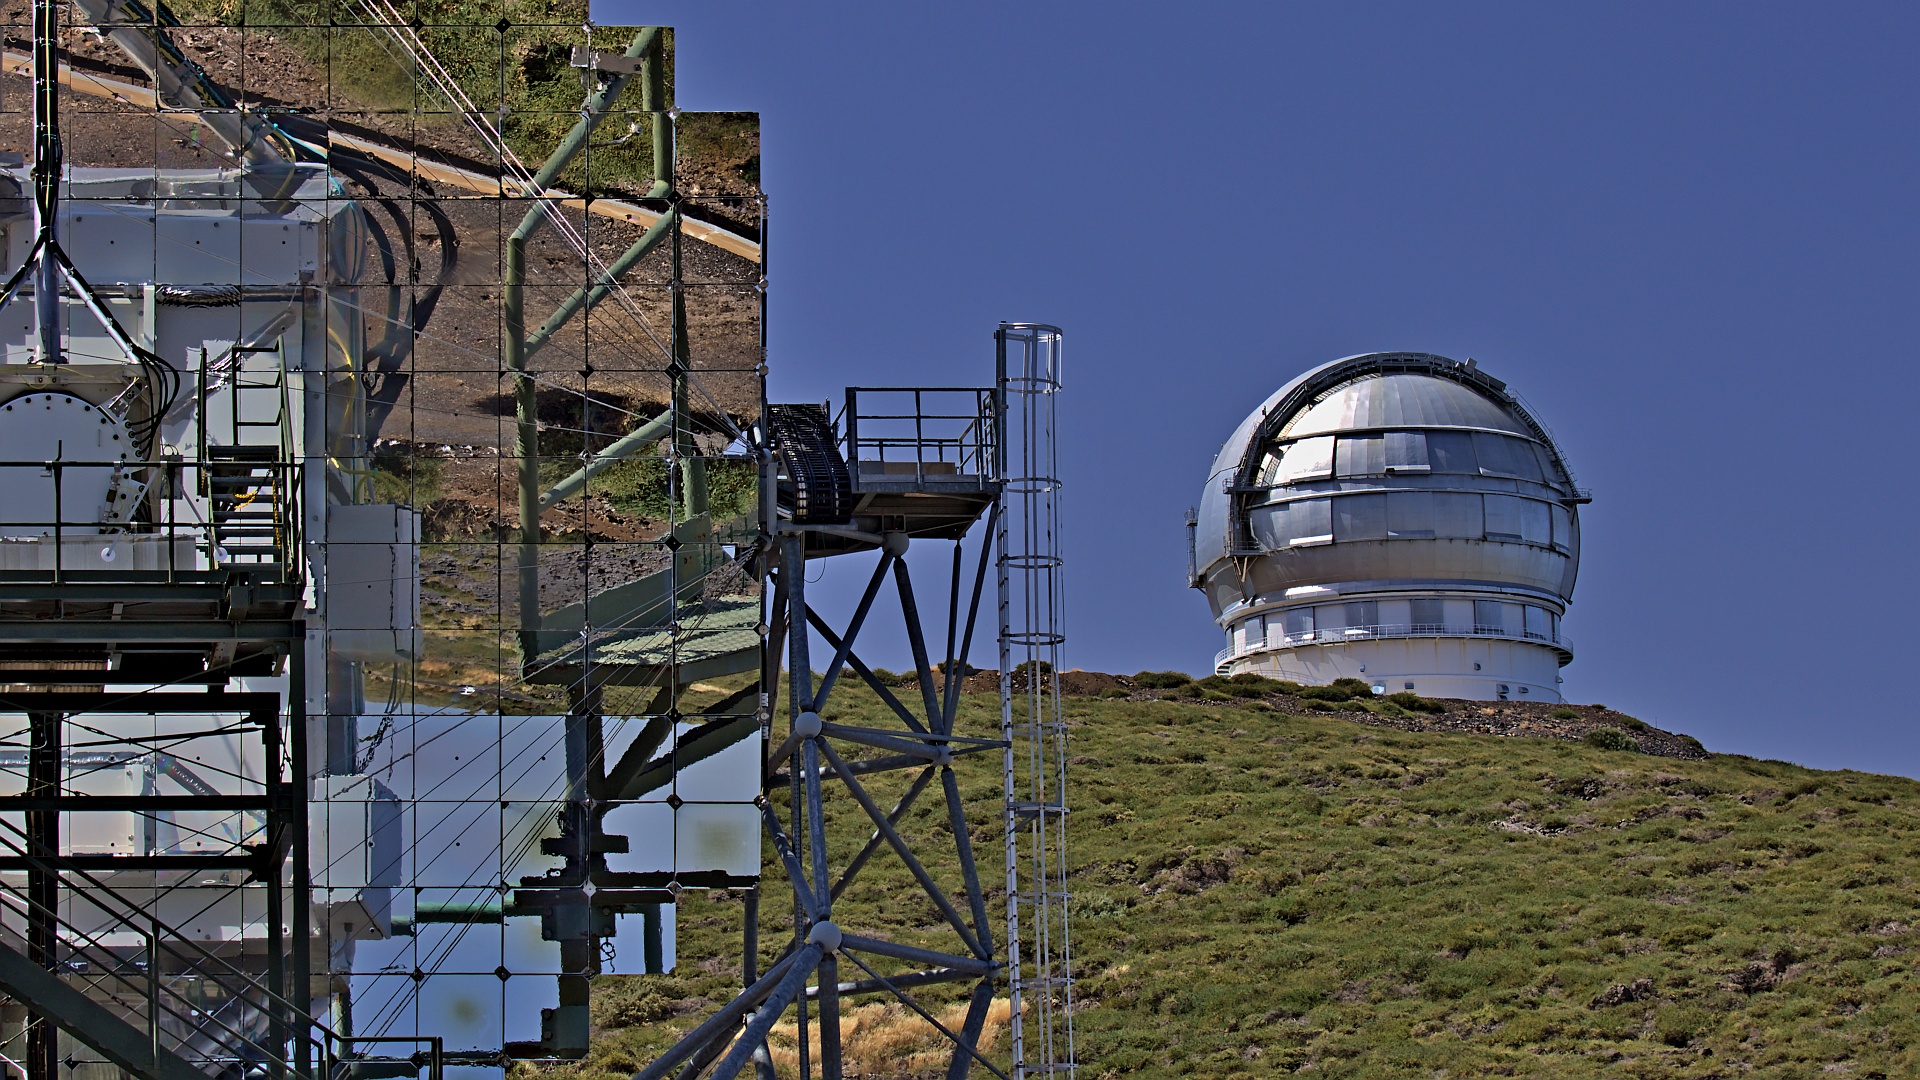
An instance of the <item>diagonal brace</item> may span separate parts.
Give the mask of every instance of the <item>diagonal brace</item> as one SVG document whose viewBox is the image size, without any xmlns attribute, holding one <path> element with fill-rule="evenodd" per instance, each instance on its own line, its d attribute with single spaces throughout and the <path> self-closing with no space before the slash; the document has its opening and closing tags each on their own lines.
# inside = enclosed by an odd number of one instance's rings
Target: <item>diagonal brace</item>
<svg viewBox="0 0 1920 1080">
<path fill-rule="evenodd" d="M 912 852 L 908 845 L 856 777 L 847 771 L 846 764 L 825 740 L 817 740 L 821 750 L 835 767 L 841 779 L 930 898 L 941 911 L 968 949 L 983 960 L 990 959 L 991 954 L 984 949 L 963 918 Z"/>
<path fill-rule="evenodd" d="M 43 1019 L 106 1056 L 109 1060 L 143 1080 L 207 1080 L 207 1075 L 171 1051 L 156 1045 L 147 1033 L 136 1029 L 6 944 L 0 943 L 0 987 Z"/>
<path fill-rule="evenodd" d="M 849 862 L 830 892 L 831 898 L 836 900 L 885 840 L 884 835 L 876 829 L 863 847 Z M 932 777 L 934 770 L 932 766 L 927 766 L 913 781 L 894 809 L 887 817 L 888 822 L 895 824 L 909 811 Z"/>
<path fill-rule="evenodd" d="M 910 727 L 922 734 L 928 734 L 927 728 L 901 704 L 895 695 L 873 675 L 871 671 L 858 657 L 849 650 L 846 655 L 847 664 L 851 665 L 873 691 Z M 807 622 L 831 645 L 839 649 L 842 641 L 818 614 L 809 609 L 806 613 Z"/>
</svg>

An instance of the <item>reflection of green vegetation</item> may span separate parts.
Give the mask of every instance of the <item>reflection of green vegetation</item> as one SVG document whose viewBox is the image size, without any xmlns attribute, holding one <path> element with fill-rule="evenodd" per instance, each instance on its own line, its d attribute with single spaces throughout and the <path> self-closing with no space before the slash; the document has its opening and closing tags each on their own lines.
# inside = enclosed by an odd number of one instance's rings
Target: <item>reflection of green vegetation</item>
<svg viewBox="0 0 1920 1080">
<path fill-rule="evenodd" d="M 656 455 L 617 464 L 596 475 L 589 483 L 589 491 L 604 497 L 619 510 L 650 518 L 666 518 L 668 510 L 667 463 Z M 751 512 L 757 504 L 757 474 L 754 462 L 740 459 L 708 459 L 706 465 L 710 516 L 716 522 L 726 521 Z"/>
<path fill-rule="evenodd" d="M 588 481 L 587 493 L 605 500 L 620 512 L 655 520 L 668 518 L 669 494 L 667 463 L 655 452 L 603 468 Z M 757 470 L 754 461 L 737 458 L 706 458 L 710 517 L 717 523 L 751 515 L 757 508 Z M 540 481 L 543 488 L 551 487 L 576 472 L 580 466 L 577 459 L 548 459 L 541 462 Z M 681 487 L 676 476 L 674 488 Z"/>
<path fill-rule="evenodd" d="M 435 457 L 423 456 L 404 446 L 388 446 L 376 449 L 372 456 L 372 473 L 373 501 L 377 503 L 399 503 L 422 509 L 439 497 L 445 461 Z"/>
<path fill-rule="evenodd" d="M 1069 699 L 1074 764 L 1069 783 L 1078 1047 L 1087 1077 L 1249 1077 L 1305 1072 L 1324 1077 L 1543 1076 L 1589 1080 L 1622 1076 L 1920 1076 L 1920 1020 L 1912 1009 L 1911 962 L 1920 928 L 1909 880 L 1920 875 L 1920 783 L 1722 755 L 1698 762 L 1605 752 L 1567 741 L 1383 730 L 1329 718 L 1283 716 L 1246 705 Z M 739 896 L 691 891 L 680 900 L 676 977 L 600 977 L 592 990 L 601 1031 L 577 1080 L 623 1079 L 711 1010 L 661 1015 L 647 988 L 723 1002 L 738 984 Z M 952 941 L 898 862 L 877 857 L 833 907 L 845 929 L 949 949 Z M 975 851 L 984 866 L 998 834 L 999 756 L 966 755 L 953 766 L 976 817 Z M 901 825 L 936 878 L 957 881 L 941 803 L 923 798 Z M 892 725 L 888 709 L 845 680 L 828 706 L 843 724 Z M 986 737 L 998 732 L 997 698 L 965 695 L 957 732 Z M 857 850 L 872 826 L 858 811 L 836 819 L 830 840 L 841 853 Z M 935 1015 L 949 1021 L 968 987 L 960 984 L 911 991 Z M 905 1034 L 909 1022 L 866 1013 L 854 1042 Z M 777 863 L 769 862 L 759 910 L 791 912 Z M 875 800 L 888 807 L 911 774 L 869 774 Z M 775 928 L 761 935 L 763 971 L 789 939 Z M 1005 1063 L 1005 1024 L 997 1020 L 995 1059 Z M 936 1040 L 895 1042 L 902 1056 Z"/>
<path fill-rule="evenodd" d="M 483 114 L 504 114 L 503 136 L 520 157 L 536 168 L 575 122 L 584 94 L 580 70 L 570 66 L 570 48 L 585 41 L 581 26 L 588 17 L 584 0 L 481 2 L 477 0 L 422 0 L 401 9 L 420 20 L 419 37 Z M 175 0 L 174 9 L 186 24 L 249 25 L 283 38 L 309 58 L 330 87 L 328 105 L 341 110 L 420 111 L 419 121 L 449 129 L 466 126 L 459 113 L 421 81 L 386 31 L 363 26 L 354 8 L 323 0 Z M 575 191 L 587 189 L 589 158 L 594 191 L 643 192 L 653 171 L 648 113 L 639 112 L 639 87 L 631 84 L 620 102 L 630 107 L 609 114 L 591 150 L 561 175 L 560 185 Z M 593 44 L 602 51 L 623 52 L 637 32 L 632 28 L 596 27 Z M 275 87 L 257 88 L 272 95 Z"/>
<path fill-rule="evenodd" d="M 758 143 L 759 125 L 757 112 L 690 112 L 682 114 L 676 130 L 677 154 L 681 161 L 732 162 L 736 175 L 727 179 L 736 180 L 753 189 L 760 183 Z"/>
</svg>

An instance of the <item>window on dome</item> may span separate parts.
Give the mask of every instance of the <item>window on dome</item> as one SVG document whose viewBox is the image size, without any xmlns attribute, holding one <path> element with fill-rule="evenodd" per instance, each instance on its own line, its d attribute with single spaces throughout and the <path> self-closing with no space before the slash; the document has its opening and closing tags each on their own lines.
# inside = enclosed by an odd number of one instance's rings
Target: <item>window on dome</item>
<svg viewBox="0 0 1920 1080">
<path fill-rule="evenodd" d="M 1438 633 L 1445 630 L 1445 601 L 1437 598 L 1415 598 L 1410 601 L 1411 633 Z"/>
<path fill-rule="evenodd" d="M 1532 445 L 1524 440 L 1505 435 L 1483 432 L 1474 432 L 1473 439 L 1481 474 L 1516 478 L 1540 482 L 1542 478 L 1539 459 L 1535 456 Z"/>
<path fill-rule="evenodd" d="M 1336 542 L 1386 539 L 1388 534 L 1387 521 L 1387 496 L 1382 493 L 1343 496 L 1334 500 L 1333 525 L 1333 537 Z"/>
<path fill-rule="evenodd" d="M 1436 537 L 1479 540 L 1483 538 L 1485 525 L 1481 495 L 1477 493 L 1433 492 L 1432 497 L 1432 526 Z"/>
<path fill-rule="evenodd" d="M 1285 484 L 1300 480 L 1328 478 L 1332 475 L 1335 439 L 1330 435 L 1299 440 L 1282 448 L 1282 455 L 1273 482 L 1277 484 Z"/>
<path fill-rule="evenodd" d="M 1282 616 L 1284 634 L 1289 641 L 1304 640 L 1311 637 L 1315 630 L 1315 615 L 1312 606 L 1286 610 Z"/>
<path fill-rule="evenodd" d="M 1268 550 L 1294 546 L 1328 543 L 1333 539 L 1331 500 L 1321 498 L 1296 500 L 1260 508 L 1251 515 L 1251 524 L 1257 540 Z"/>
<path fill-rule="evenodd" d="M 1498 494 L 1485 494 L 1486 539 L 1549 545 L 1551 540 L 1551 528 L 1548 504 L 1537 500 Z"/>
<path fill-rule="evenodd" d="M 1382 435 L 1342 436 L 1337 441 L 1335 463 L 1335 476 L 1341 478 L 1347 478 L 1384 475 L 1385 469 L 1385 441 Z"/>
<path fill-rule="evenodd" d="M 1434 493 L 1423 491 L 1395 491 L 1387 493 L 1387 521 L 1389 538 L 1398 539 L 1431 538 L 1435 537 L 1434 514 Z"/>
<path fill-rule="evenodd" d="M 1476 634 L 1505 634 L 1507 630 L 1504 608 L 1508 606 L 1495 601 L 1474 601 L 1474 630 Z"/>
<path fill-rule="evenodd" d="M 1552 545 L 1557 551 L 1570 554 L 1574 538 L 1572 523 L 1572 515 L 1567 507 L 1553 504 L 1550 508 L 1552 528 Z"/>
<path fill-rule="evenodd" d="M 1532 605 L 1526 605 L 1524 617 L 1524 632 L 1526 637 L 1538 640 L 1552 640 L 1550 613 L 1546 609 Z"/>
<path fill-rule="evenodd" d="M 1376 601 L 1350 601 L 1344 604 L 1345 625 L 1349 628 L 1373 627 L 1379 625 L 1378 605 Z"/>
<path fill-rule="evenodd" d="M 1384 434 L 1385 468 L 1388 473 L 1429 471 L 1429 464 L 1426 433 L 1417 431 L 1403 432 L 1389 432 Z"/>
<path fill-rule="evenodd" d="M 1546 446 L 1536 443 L 1529 443 L 1539 463 L 1540 473 L 1544 483 L 1555 484 L 1560 482 L 1558 471 L 1553 461 L 1552 453 Z"/>
<path fill-rule="evenodd" d="M 1430 431 L 1423 434 L 1430 471 L 1437 473 L 1478 475 L 1479 467 L 1473 446 L 1471 433 L 1459 431 Z"/>
<path fill-rule="evenodd" d="M 1536 500 L 1528 499 L 1523 501 L 1521 512 L 1522 538 L 1525 542 L 1545 547 L 1551 545 L 1551 504 Z"/>
</svg>

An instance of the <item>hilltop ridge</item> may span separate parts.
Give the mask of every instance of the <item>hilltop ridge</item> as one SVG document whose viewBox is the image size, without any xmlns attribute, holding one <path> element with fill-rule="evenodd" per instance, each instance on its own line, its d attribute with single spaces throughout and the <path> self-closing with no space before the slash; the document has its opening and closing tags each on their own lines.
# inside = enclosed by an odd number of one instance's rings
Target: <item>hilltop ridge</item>
<svg viewBox="0 0 1920 1080">
<path fill-rule="evenodd" d="M 1459 1080 L 1480 1075 L 1565 1078 L 1896 1077 L 1920 1075 L 1912 950 L 1920 944 L 1920 782 L 1689 749 L 1671 756 L 1635 751 L 1685 737 L 1632 729 L 1618 713 L 1593 707 L 1445 702 L 1441 711 L 1348 709 L 1275 691 L 1239 698 L 1204 680 L 1188 688 L 1090 684 L 1069 699 L 1071 837 L 1079 1051 L 1087 1078 L 1320 1076 Z M 678 973 L 669 977 L 604 978 L 595 989 L 596 1042 L 590 1059 L 568 1070 L 596 1078 L 626 1075 L 687 1023 L 675 1000 L 722 997 L 737 982 L 738 896 L 689 894 L 681 899 Z M 937 1037 L 897 1005 L 863 1004 L 848 1044 L 851 1076 L 902 1078 L 945 1075 Z M 877 866 L 836 904 L 836 917 L 909 937 L 933 916 L 911 903 L 904 869 Z M 997 844 L 998 757 L 964 759 L 962 787 L 981 807 L 975 845 Z M 998 725 L 997 697 L 965 694 L 960 729 L 981 732 Z M 836 694 L 834 714 L 854 723 L 884 707 L 857 687 Z M 935 814 L 915 813 L 904 825 L 923 838 L 946 827 Z M 938 1015 L 959 1005 L 932 986 L 917 994 Z M 1609 750 L 1584 740 L 1602 729 L 1633 737 Z M 786 903 L 780 882 L 768 879 L 762 910 Z M 776 1033 L 776 1055 L 792 1051 L 792 1027 Z M 1085 674 L 1061 673 L 1064 690 Z M 1003 1039 L 1004 1013 L 988 1030 Z"/>
</svg>

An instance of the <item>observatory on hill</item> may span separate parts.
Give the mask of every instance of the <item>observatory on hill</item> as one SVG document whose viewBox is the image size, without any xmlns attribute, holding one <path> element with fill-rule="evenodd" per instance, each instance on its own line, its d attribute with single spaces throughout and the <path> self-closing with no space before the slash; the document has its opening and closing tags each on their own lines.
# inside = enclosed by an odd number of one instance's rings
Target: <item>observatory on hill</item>
<svg viewBox="0 0 1920 1080">
<path fill-rule="evenodd" d="M 1548 432 L 1499 380 L 1464 362 L 1424 353 L 1384 352 L 1352 356 L 1312 369 L 1276 391 L 1241 423 L 1215 458 L 1198 511 L 1189 518 L 1190 584 L 1204 592 L 1228 641 L 1214 665 L 1220 674 L 1250 672 L 1313 685 L 1359 677 L 1380 693 L 1410 691 L 1432 697 L 1561 701 L 1559 671 L 1574 655 L 1561 623 L 1573 592 L 1579 560 L 1579 506 L 1589 502 Z"/>
</svg>

